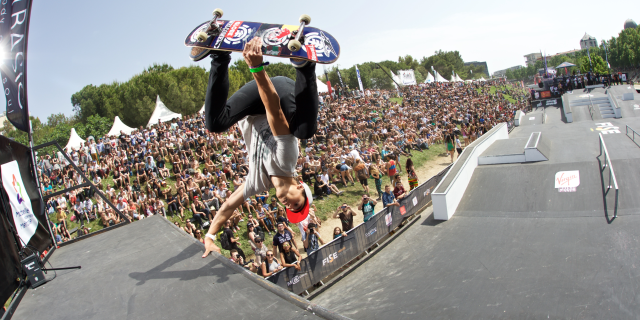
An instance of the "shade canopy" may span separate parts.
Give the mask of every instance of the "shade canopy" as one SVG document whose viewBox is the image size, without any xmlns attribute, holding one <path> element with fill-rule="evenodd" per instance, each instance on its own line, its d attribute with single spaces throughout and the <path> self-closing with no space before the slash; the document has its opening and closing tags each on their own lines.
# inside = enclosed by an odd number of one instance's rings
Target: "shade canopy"
<svg viewBox="0 0 640 320">
<path fill-rule="evenodd" d="M 107 136 L 118 136 L 120 135 L 120 131 L 122 131 L 126 134 L 129 134 L 137 129 L 130 127 L 123 123 L 119 117 L 120 116 L 116 116 L 114 120 L 113 126 L 107 134 Z"/>
<path fill-rule="evenodd" d="M 85 142 L 77 133 L 75 129 L 76 128 L 72 128 L 70 133 L 70 137 L 68 142 L 64 149 L 66 152 L 70 152 L 72 148 L 77 149 L 76 150 L 80 148 L 81 144 Z"/>
<path fill-rule="evenodd" d="M 321 93 L 328 92 L 328 86 L 324 83 L 318 79 L 316 79 L 317 85 L 317 89 L 318 93 Z"/>
<path fill-rule="evenodd" d="M 557 66 L 556 69 L 563 68 L 573 67 L 577 65 L 567 62 L 563 62 L 563 63 Z"/>
<path fill-rule="evenodd" d="M 153 112 L 149 121 L 147 127 L 151 127 L 151 126 L 160 122 L 165 122 L 170 121 L 174 119 L 181 119 L 182 115 L 174 112 L 168 109 L 165 105 L 160 99 L 158 95 L 157 97 L 156 106 L 154 112 Z"/>
</svg>

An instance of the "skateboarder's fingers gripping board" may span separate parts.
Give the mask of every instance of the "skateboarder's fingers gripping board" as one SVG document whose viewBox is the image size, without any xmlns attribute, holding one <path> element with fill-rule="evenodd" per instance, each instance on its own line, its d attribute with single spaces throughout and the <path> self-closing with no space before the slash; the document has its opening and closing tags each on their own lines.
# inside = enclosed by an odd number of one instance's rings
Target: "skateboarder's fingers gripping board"
<svg viewBox="0 0 640 320">
<path fill-rule="evenodd" d="M 229 88 L 229 82 L 228 65 L 231 59 L 229 52 L 216 51 L 211 54 L 212 60 L 210 73 L 205 102 L 205 116 L 207 127 L 211 132 L 224 132 L 240 120 L 249 115 L 265 114 L 266 110 L 255 81 L 251 81 L 242 87 L 227 100 Z M 287 121 L 290 132 L 296 137 L 302 139 L 311 138 L 315 133 L 317 128 L 318 98 L 315 70 L 315 63 L 309 61 L 303 66 L 296 68 L 296 82 L 286 77 L 273 77 L 271 81 L 280 101 L 280 107 Z M 254 45 L 247 45 L 251 51 L 244 50 L 245 60 L 250 67 L 262 65 L 262 57 L 261 48 L 257 45 L 260 41 L 258 36 L 252 40 Z M 264 68 L 268 73 L 268 67 Z"/>
</svg>

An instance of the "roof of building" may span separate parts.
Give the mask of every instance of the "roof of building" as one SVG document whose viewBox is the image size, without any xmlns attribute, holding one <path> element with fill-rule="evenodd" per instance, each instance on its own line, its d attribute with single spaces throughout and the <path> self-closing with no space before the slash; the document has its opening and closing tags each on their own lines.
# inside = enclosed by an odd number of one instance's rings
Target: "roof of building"
<svg viewBox="0 0 640 320">
<path fill-rule="evenodd" d="M 637 28 L 637 23 L 632 19 L 627 19 L 624 24 L 624 29 L 633 28 Z"/>
<path fill-rule="evenodd" d="M 592 36 L 587 34 L 586 32 L 582 39 L 582 41 L 595 40 L 596 40 L 596 38 Z"/>
</svg>

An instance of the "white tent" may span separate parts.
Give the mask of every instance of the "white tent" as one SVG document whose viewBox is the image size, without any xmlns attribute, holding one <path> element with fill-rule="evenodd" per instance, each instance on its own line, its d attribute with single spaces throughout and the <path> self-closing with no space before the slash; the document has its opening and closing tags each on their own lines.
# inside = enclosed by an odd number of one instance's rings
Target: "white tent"
<svg viewBox="0 0 640 320">
<path fill-rule="evenodd" d="M 430 83 L 435 82 L 435 79 L 432 74 L 427 71 L 427 76 L 424 82 L 425 83 Z"/>
<path fill-rule="evenodd" d="M 132 128 L 123 123 L 119 117 L 120 116 L 116 116 L 114 120 L 114 122 L 111 129 L 110 130 L 107 134 L 107 136 L 118 136 L 120 135 L 120 131 L 122 131 L 126 134 L 129 134 L 137 129 L 133 128 Z"/>
<path fill-rule="evenodd" d="M 438 82 L 450 82 L 444 78 L 436 71 L 434 71 L 435 73 L 435 81 Z"/>
<path fill-rule="evenodd" d="M 198 113 L 204 113 L 205 111 L 205 106 L 203 103 L 203 106 L 199 111 Z"/>
<path fill-rule="evenodd" d="M 75 148 L 77 151 L 80 147 L 81 143 L 85 143 L 85 140 L 80 137 L 79 136 L 76 131 L 75 128 L 72 128 L 70 133 L 70 137 L 68 142 L 64 149 L 66 152 L 70 152 L 71 148 Z"/>
<path fill-rule="evenodd" d="M 166 122 L 176 118 L 181 119 L 182 115 L 174 112 L 168 109 L 160 99 L 158 95 L 157 97 L 156 106 L 146 127 L 150 127 L 159 122 Z"/>
<path fill-rule="evenodd" d="M 460 75 L 455 74 L 452 80 L 453 81 L 460 82 L 464 81 L 458 76 Z"/>
<path fill-rule="evenodd" d="M 478 81 L 482 81 L 483 82 L 487 80 L 483 77 L 480 77 L 482 78 L 475 80 Z"/>
<path fill-rule="evenodd" d="M 318 79 L 316 79 L 317 83 L 317 89 L 319 93 L 329 92 L 328 91 L 328 86 L 324 83 Z"/>
</svg>

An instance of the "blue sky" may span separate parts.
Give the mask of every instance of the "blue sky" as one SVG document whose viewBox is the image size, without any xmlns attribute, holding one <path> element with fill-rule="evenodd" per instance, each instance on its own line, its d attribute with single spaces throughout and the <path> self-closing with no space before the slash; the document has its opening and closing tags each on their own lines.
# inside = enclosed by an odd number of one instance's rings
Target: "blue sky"
<svg viewBox="0 0 640 320">
<path fill-rule="evenodd" d="M 209 19 L 214 8 L 219 7 L 225 11 L 224 19 L 296 24 L 301 13 L 312 16 L 311 25 L 327 31 L 338 39 L 342 52 L 337 64 L 343 69 L 365 61 L 396 60 L 399 55 L 410 54 L 416 58 L 430 55 L 437 50 L 458 50 L 465 61 L 487 61 L 490 72 L 525 63 L 523 55 L 541 50 L 550 54 L 579 48 L 579 41 L 586 31 L 599 41 L 617 35 L 626 19 L 631 18 L 640 23 L 640 1 L 584 1 L 580 2 L 560 1 L 545 4 L 545 10 L 535 7 L 535 2 L 505 1 L 380 1 L 304 1 L 290 2 L 250 1 L 158 0 L 154 1 L 122 0 L 101 1 L 73 0 L 33 0 L 28 55 L 28 95 L 30 112 L 44 121 L 52 113 L 72 114 L 71 95 L 90 83 L 95 85 L 126 80 L 154 63 L 166 63 L 179 67 L 193 64 L 183 43 L 187 34 L 200 23 Z M 0 110 L 5 110 L 5 101 L 1 100 Z M 240 58 L 240 54 L 234 54 L 233 60 Z M 199 62 L 201 66 L 207 67 L 207 62 Z"/>
</svg>

